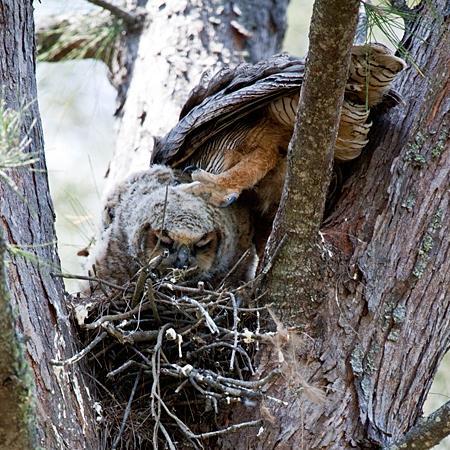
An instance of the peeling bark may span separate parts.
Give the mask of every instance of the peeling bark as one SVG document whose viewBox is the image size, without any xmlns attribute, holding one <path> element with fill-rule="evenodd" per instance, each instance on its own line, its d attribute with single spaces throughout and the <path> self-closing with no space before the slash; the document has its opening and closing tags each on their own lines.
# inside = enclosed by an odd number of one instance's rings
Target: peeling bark
<svg viewBox="0 0 450 450">
<path fill-rule="evenodd" d="M 64 300 L 64 289 L 61 280 L 51 278 L 50 271 L 59 265 L 54 227 L 54 212 L 49 193 L 43 147 L 42 129 L 36 100 L 34 23 L 30 1 L 12 0 L 0 1 L 0 22 L 4 25 L 0 29 L 0 78 L 6 105 L 16 110 L 25 103 L 32 102 L 23 121 L 23 133 L 30 131 L 31 144 L 27 150 L 38 154 L 39 161 L 32 166 L 35 171 L 13 171 L 12 175 L 26 204 L 0 180 L 0 222 L 5 240 L 11 244 L 22 246 L 36 257 L 39 263 L 17 256 L 7 263 L 7 280 L 13 308 L 17 308 L 19 314 L 16 320 L 17 330 L 27 337 L 27 357 L 34 373 L 34 381 L 36 388 L 36 402 L 38 443 L 41 447 L 52 450 L 61 448 L 84 449 L 98 448 L 92 444 L 96 436 L 92 411 L 85 382 L 79 368 L 55 372 L 48 362 L 52 358 L 65 359 L 75 351 L 75 338 L 68 318 Z M 1 410 L 9 405 L 0 399 L 0 415 L 6 418 L 7 411 Z M 37 121 L 31 130 L 32 119 Z"/>
</svg>

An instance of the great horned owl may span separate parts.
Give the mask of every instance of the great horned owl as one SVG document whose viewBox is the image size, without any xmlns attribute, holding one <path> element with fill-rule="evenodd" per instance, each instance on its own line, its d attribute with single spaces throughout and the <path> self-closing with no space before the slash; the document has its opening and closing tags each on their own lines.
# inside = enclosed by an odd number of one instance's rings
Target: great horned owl
<svg viewBox="0 0 450 450">
<path fill-rule="evenodd" d="M 303 60 L 291 60 L 288 54 L 281 54 L 255 65 L 243 64 L 234 69 L 224 69 L 212 78 L 205 76 L 191 94 L 181 113 L 179 122 L 164 138 L 157 141 L 151 163 L 167 164 L 177 171 L 157 165 L 131 176 L 111 193 L 106 203 L 101 231 L 96 245 L 88 260 L 88 268 L 96 264 L 98 277 L 121 283 L 134 276 L 140 265 L 166 248 L 169 255 L 161 267 L 166 269 L 199 266 L 199 273 L 192 281 L 203 279 L 215 282 L 225 275 L 247 249 L 251 249 L 251 257 L 255 258 L 252 243 L 256 243 L 258 254 L 262 253 L 280 198 L 285 179 L 287 148 L 292 135 L 301 84 L 303 80 L 305 64 Z M 353 48 L 335 152 L 336 161 L 346 161 L 357 157 L 367 142 L 367 135 L 372 124 L 369 118 L 370 109 L 386 110 L 399 103 L 399 96 L 389 85 L 406 65 L 380 43 Z M 194 165 L 193 181 L 183 179 L 180 170 Z M 235 280 L 248 278 L 250 271 L 235 273 Z M 167 190 L 167 202 L 164 213 L 164 201 Z M 232 205 L 225 208 L 214 207 Z"/>
<path fill-rule="evenodd" d="M 116 186 L 108 196 L 103 210 L 102 221 L 97 241 L 87 260 L 86 269 L 91 270 L 94 263 L 99 278 L 118 284 L 122 284 L 133 278 L 141 266 L 147 265 L 149 259 L 159 255 L 165 250 L 167 257 L 163 258 L 158 270 L 163 275 L 173 269 L 192 269 L 197 267 L 190 282 L 201 280 L 209 281 L 213 285 L 221 280 L 235 266 L 246 250 L 250 248 L 250 253 L 244 264 L 234 272 L 228 281 L 239 280 L 247 280 L 252 276 L 255 263 L 255 255 L 252 242 L 253 236 L 253 227 L 248 210 L 242 207 L 216 208 L 202 198 L 186 192 L 182 188 L 183 176 L 169 167 L 154 165 L 150 169 L 132 174 L 124 181 Z"/>
<path fill-rule="evenodd" d="M 255 65 L 243 64 L 234 69 L 223 69 L 211 79 L 205 76 L 191 94 L 181 113 L 179 122 L 166 136 L 158 141 L 152 156 L 152 162 L 169 165 L 175 168 L 191 167 L 194 182 L 184 188 L 198 195 L 210 194 L 210 202 L 216 206 L 233 203 L 244 191 L 253 191 L 252 203 L 258 206 L 261 212 L 273 218 L 280 199 L 286 172 L 286 152 L 293 131 L 300 90 L 304 75 L 305 60 L 291 60 L 288 54 L 284 53 Z M 356 158 L 367 143 L 367 135 L 372 124 L 369 119 L 370 108 L 377 108 L 384 111 L 396 105 L 399 100 L 398 94 L 390 88 L 390 84 L 406 64 L 381 43 L 353 47 L 348 81 L 346 87 L 335 151 L 335 160 L 346 161 Z"/>
</svg>

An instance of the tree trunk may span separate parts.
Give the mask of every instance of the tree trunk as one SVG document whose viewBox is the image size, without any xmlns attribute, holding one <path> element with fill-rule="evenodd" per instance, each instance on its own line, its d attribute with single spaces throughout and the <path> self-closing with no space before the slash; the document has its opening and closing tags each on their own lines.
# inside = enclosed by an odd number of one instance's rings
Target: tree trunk
<svg viewBox="0 0 450 450">
<path fill-rule="evenodd" d="M 420 419 L 423 405 L 439 364 L 450 345 L 450 302 L 448 280 L 449 262 L 447 256 L 450 244 L 447 219 L 450 213 L 448 189 L 450 148 L 449 142 L 448 113 L 450 105 L 449 60 L 450 50 L 448 20 L 450 2 L 423 2 L 418 11 L 418 18 L 404 44 L 414 62 L 426 76 L 410 65 L 397 84 L 405 103 L 381 121 L 380 126 L 371 137 L 371 144 L 349 182 L 338 208 L 322 230 L 348 259 L 347 273 L 354 287 L 343 291 L 341 307 L 355 308 L 356 291 L 362 289 L 359 318 L 353 310 L 347 318 L 358 334 L 348 354 L 362 423 L 367 427 L 368 438 L 386 444 L 392 442 Z"/>
<path fill-rule="evenodd" d="M 35 74 L 35 50 L 32 2 L 19 0 L 0 0 L 0 43 L 0 76 L 4 101 L 9 108 L 18 111 L 26 104 L 31 103 L 23 114 L 22 137 L 28 133 L 32 141 L 26 151 L 35 152 L 40 161 L 33 165 L 33 170 L 12 171 L 12 176 L 26 202 L 0 180 L 0 218 L 4 237 L 7 242 L 31 253 L 32 257 L 13 256 L 7 266 L 7 278 L 11 299 L 11 305 L 19 311 L 15 326 L 27 339 L 27 356 L 34 374 L 34 382 L 36 387 L 37 439 L 40 446 L 52 450 L 61 448 L 84 449 L 98 448 L 94 443 L 96 432 L 89 396 L 80 367 L 55 371 L 49 363 L 50 358 L 65 359 L 72 355 L 76 348 L 76 339 L 69 321 L 64 301 L 64 288 L 60 279 L 53 279 L 50 275 L 51 271 L 59 268 L 54 223 L 54 210 L 49 194 L 43 146 L 42 130 L 37 102 Z M 2 409 L 9 407 L 4 398 L 0 398 L 0 417 L 6 417 L 9 412 Z M 9 381 L 13 384 L 19 381 L 11 370 Z M 9 379 L 3 378 L 0 382 L 4 387 Z M 27 424 L 22 425 L 25 434 Z M 0 349 L 4 355 L 6 348 Z M 37 121 L 32 128 L 33 119 Z"/>
<path fill-rule="evenodd" d="M 318 448 L 335 449 L 370 448 L 392 444 L 421 417 L 422 407 L 441 359 L 449 348 L 450 334 L 450 302 L 447 284 L 449 264 L 447 256 L 450 244 L 447 218 L 450 213 L 448 188 L 450 151 L 448 121 L 450 103 L 448 74 L 449 60 L 448 4 L 426 2 L 417 9 L 418 19 L 411 27 L 405 46 L 425 77 L 411 65 L 400 78 L 397 85 L 404 98 L 404 104 L 381 118 L 371 134 L 369 144 L 360 160 L 351 167 L 352 174 L 333 213 L 322 227 L 323 242 L 318 235 L 315 253 L 300 267 L 279 255 L 263 288 L 278 294 L 265 299 L 286 323 L 293 324 L 301 334 L 303 343 L 297 344 L 295 367 L 310 384 L 324 388 L 327 397 L 323 405 L 315 405 L 308 396 L 308 389 L 277 382 L 268 393 L 289 402 L 288 406 L 265 402 L 275 419 L 257 435 L 246 432 L 246 444 L 251 449 Z M 265 348 L 259 355 L 259 370 L 263 375 L 275 366 L 271 348 Z M 227 437 L 218 448 L 229 449 L 245 438 L 241 435 Z M 249 420 L 249 410 L 234 408 L 232 421 Z M 295 249 L 303 243 L 295 236 L 284 245 Z M 291 277 L 300 285 L 296 296 L 287 277 Z M 282 268 L 277 274 L 276 263 Z"/>
<path fill-rule="evenodd" d="M 0 228 L 0 348 L 2 352 L 2 357 L 0 361 L 0 398 L 2 406 L 2 414 L 0 418 L 0 440 L 11 450 L 35 449 L 37 444 L 35 408 L 33 400 L 34 392 L 34 385 L 32 381 L 31 369 L 25 357 L 24 347 L 21 337 L 15 328 L 13 311 L 11 307 L 8 289 L 6 283 L 5 262 L 6 245 Z"/>
<path fill-rule="evenodd" d="M 117 124 L 117 134 L 114 158 L 110 165 L 109 186 L 134 171 L 148 167 L 153 146 L 153 136 L 163 136 L 176 124 L 180 112 L 190 90 L 198 83 L 203 72 L 207 69 L 214 73 L 226 65 L 234 66 L 243 61 L 256 62 L 280 51 L 285 29 L 287 0 L 264 1 L 248 0 L 236 3 L 217 4 L 213 1 L 189 2 L 182 0 L 171 0 L 160 5 L 150 2 L 145 5 L 148 20 L 141 30 L 128 30 L 118 50 L 118 61 L 113 70 L 113 83 L 118 89 Z"/>
</svg>

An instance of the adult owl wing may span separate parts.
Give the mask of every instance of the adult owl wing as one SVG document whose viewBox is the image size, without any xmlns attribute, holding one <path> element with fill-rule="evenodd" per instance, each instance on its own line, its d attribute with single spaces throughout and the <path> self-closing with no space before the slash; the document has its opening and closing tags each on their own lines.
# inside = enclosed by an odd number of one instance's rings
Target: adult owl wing
<svg viewBox="0 0 450 450">
<path fill-rule="evenodd" d="M 279 98 L 291 95 L 299 92 L 304 75 L 305 64 L 304 60 L 292 60 L 287 52 L 273 56 L 267 60 L 254 65 L 243 63 L 233 69 L 227 68 L 223 69 L 210 79 L 206 72 L 200 82 L 191 92 L 189 97 L 180 114 L 180 120 L 174 128 L 163 138 L 157 141 L 152 157 L 151 163 L 167 164 L 173 167 L 178 167 L 191 156 L 195 153 L 198 148 L 209 139 L 234 123 L 247 116 L 252 112 L 265 106 Z"/>
<path fill-rule="evenodd" d="M 208 72 L 204 74 L 200 82 L 191 92 L 188 99 L 181 112 L 179 123 L 163 138 L 157 139 L 151 162 L 177 167 L 196 153 L 203 144 L 231 125 L 235 124 L 256 110 L 266 107 L 278 99 L 298 94 L 304 77 L 305 59 L 291 59 L 288 53 L 282 53 L 254 65 L 243 63 L 234 69 L 224 68 L 211 78 Z M 344 142 L 337 146 L 336 159 L 347 160 L 358 156 L 366 141 L 367 129 L 358 136 L 358 126 L 369 122 L 366 104 L 368 102 L 373 115 L 386 112 L 400 102 L 400 95 L 390 87 L 390 83 L 405 66 L 402 60 L 392 55 L 391 51 L 381 44 L 374 44 L 353 47 L 349 78 L 346 86 L 343 116 L 348 119 L 342 122 L 341 134 Z M 348 142 L 357 144 L 349 151 Z M 226 148 L 215 148 L 216 151 L 226 151 Z M 349 130 L 344 129 L 347 121 Z M 344 148 L 343 152 L 339 150 L 339 146 Z M 363 125 L 365 129 L 371 125 Z"/>
<path fill-rule="evenodd" d="M 209 201 L 216 206 L 225 206 L 237 200 L 242 192 L 256 188 L 260 193 L 267 189 L 269 194 L 260 205 L 261 210 L 268 210 L 279 201 L 286 171 L 285 156 L 293 131 L 300 90 L 304 75 L 305 65 L 304 60 L 291 60 L 286 52 L 254 65 L 243 64 L 234 69 L 224 69 L 210 79 L 206 75 L 192 92 L 182 111 L 180 121 L 165 137 L 157 141 L 151 162 L 169 165 L 173 168 L 193 168 L 192 183 L 185 187 L 186 191 L 199 195 L 209 196 Z M 346 85 L 335 149 L 335 159 L 342 162 L 357 158 L 368 141 L 368 133 L 373 123 L 368 115 L 376 110 L 383 112 L 399 103 L 399 96 L 391 87 L 392 82 L 406 65 L 382 44 L 373 44 L 353 47 L 348 79 Z"/>
</svg>

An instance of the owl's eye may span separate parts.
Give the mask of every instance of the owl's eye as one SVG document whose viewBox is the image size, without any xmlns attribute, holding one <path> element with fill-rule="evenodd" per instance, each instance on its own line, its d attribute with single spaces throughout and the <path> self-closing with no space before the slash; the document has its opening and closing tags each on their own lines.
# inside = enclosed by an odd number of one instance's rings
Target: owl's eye
<svg viewBox="0 0 450 450">
<path fill-rule="evenodd" d="M 209 232 L 211 233 L 206 233 L 201 239 L 194 244 L 195 248 L 199 250 L 205 250 L 212 246 L 212 245 L 215 241 L 216 236 L 214 232 Z"/>
<path fill-rule="evenodd" d="M 172 247 L 174 241 L 166 235 L 162 234 L 156 237 L 159 237 L 160 241 L 160 245 L 163 247 L 168 248 Z"/>
<path fill-rule="evenodd" d="M 173 240 L 167 235 L 167 232 L 163 231 L 162 232 L 158 231 L 155 231 L 151 234 L 153 234 L 153 246 L 156 246 L 159 241 L 159 246 L 163 248 L 172 248 L 173 244 Z"/>
</svg>

